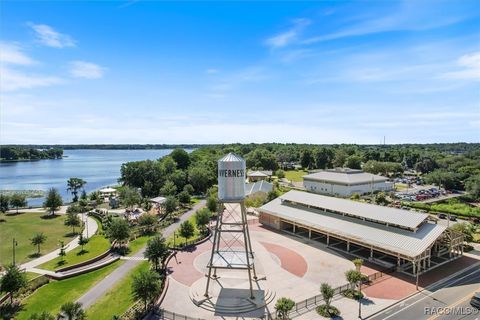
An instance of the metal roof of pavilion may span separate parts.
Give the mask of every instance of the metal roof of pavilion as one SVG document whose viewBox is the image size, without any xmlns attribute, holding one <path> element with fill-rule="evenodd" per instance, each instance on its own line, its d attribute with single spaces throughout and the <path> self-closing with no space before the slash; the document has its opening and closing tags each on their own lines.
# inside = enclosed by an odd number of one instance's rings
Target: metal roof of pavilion
<svg viewBox="0 0 480 320">
<path fill-rule="evenodd" d="M 356 170 L 344 168 L 338 168 L 331 170 L 325 170 L 311 174 L 303 176 L 303 180 L 324 181 L 335 183 L 350 185 L 361 184 L 365 184 L 375 182 L 381 182 L 386 181 L 389 179 L 382 176 L 364 172 L 360 170 Z"/>
<path fill-rule="evenodd" d="M 279 197 L 259 208 L 258 211 L 277 216 L 285 220 L 294 222 L 324 232 L 328 232 L 332 236 L 342 237 L 364 245 L 372 246 L 413 258 L 420 255 L 432 245 L 441 235 L 445 231 L 446 227 L 441 225 L 430 223 L 425 223 L 415 232 L 361 220 L 352 217 L 344 216 L 311 208 L 301 207 L 290 203 L 282 202 Z"/>
<path fill-rule="evenodd" d="M 428 218 L 428 214 L 413 212 L 396 208 L 386 207 L 349 200 L 293 190 L 279 197 L 287 201 L 299 203 L 322 209 L 339 213 L 360 218 L 385 224 L 397 226 L 414 230 Z"/>
<path fill-rule="evenodd" d="M 245 195 L 247 196 L 253 194 L 257 192 L 262 192 L 266 193 L 270 192 L 273 188 L 273 184 L 263 180 L 252 183 L 247 183 L 245 186 Z"/>
</svg>

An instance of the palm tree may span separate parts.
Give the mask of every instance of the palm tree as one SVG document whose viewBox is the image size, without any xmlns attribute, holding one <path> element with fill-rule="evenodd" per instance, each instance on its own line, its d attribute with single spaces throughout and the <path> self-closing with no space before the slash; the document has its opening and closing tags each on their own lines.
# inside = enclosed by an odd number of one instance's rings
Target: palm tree
<svg viewBox="0 0 480 320">
<path fill-rule="evenodd" d="M 145 258 L 146 258 L 154 265 L 154 269 L 158 271 L 160 263 L 162 262 L 164 258 L 168 255 L 169 251 L 164 238 L 161 236 L 157 236 L 148 241 L 146 249 L 144 253 Z"/>
<path fill-rule="evenodd" d="M 359 271 L 355 270 L 352 269 L 345 272 L 346 279 L 350 284 L 352 290 L 356 290 L 355 289 L 356 284 L 360 282 L 362 278 L 362 274 Z"/>
<path fill-rule="evenodd" d="M 82 253 L 86 251 L 84 249 L 84 245 L 86 245 L 89 241 L 90 240 L 82 235 L 84 234 L 80 234 L 79 238 L 78 243 L 81 247 L 82 248 L 81 251 Z"/>
<path fill-rule="evenodd" d="M 281 319 L 285 320 L 289 319 L 288 314 L 293 308 L 295 306 L 295 302 L 289 298 L 283 297 L 279 299 L 278 299 L 275 305 L 275 308 L 277 312 L 279 319 Z"/>
<path fill-rule="evenodd" d="M 37 246 L 37 254 L 40 254 L 40 245 L 44 243 L 46 243 L 45 242 L 47 238 L 44 234 L 45 233 L 38 233 L 31 238 L 33 239 L 30 239 L 32 245 Z"/>
<path fill-rule="evenodd" d="M 144 303 L 145 312 L 147 309 L 148 304 L 152 302 L 160 291 L 161 289 L 161 283 L 160 276 L 155 272 L 148 270 L 143 270 L 138 274 L 133 276 L 132 293 L 135 299 L 142 300 Z"/>
<path fill-rule="evenodd" d="M 353 259 L 352 261 L 354 264 L 356 268 L 356 270 L 360 272 L 361 267 L 363 264 L 363 259 L 359 258 L 355 258 L 357 259 Z"/>
<path fill-rule="evenodd" d="M 326 306 L 326 309 L 329 310 L 331 301 L 334 295 L 334 289 L 327 283 L 322 283 L 320 289 L 322 296 Z"/>
<path fill-rule="evenodd" d="M 80 178 L 70 178 L 67 182 L 67 187 L 68 185 L 67 191 L 71 191 L 71 192 L 73 196 L 73 202 L 76 202 L 78 199 L 78 191 L 84 187 L 84 186 L 87 182 Z"/>
<path fill-rule="evenodd" d="M 66 316 L 67 320 L 85 320 L 86 316 L 85 312 L 82 308 L 82 304 L 77 302 L 68 302 L 62 305 L 60 310 L 62 315 Z"/>
<path fill-rule="evenodd" d="M 53 315 L 46 311 L 44 311 L 40 313 L 35 313 L 30 316 L 29 320 L 55 320 L 55 318 Z"/>
</svg>

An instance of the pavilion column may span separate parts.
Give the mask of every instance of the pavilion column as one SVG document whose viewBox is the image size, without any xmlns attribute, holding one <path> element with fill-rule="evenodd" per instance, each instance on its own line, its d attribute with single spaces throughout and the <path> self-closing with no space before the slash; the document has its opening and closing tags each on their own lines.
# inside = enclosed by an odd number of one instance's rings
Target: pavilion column
<svg viewBox="0 0 480 320">
<path fill-rule="evenodd" d="M 351 242 L 347 241 L 347 252 L 351 251 L 350 250 L 350 243 Z"/>
<path fill-rule="evenodd" d="M 431 266 L 431 258 L 429 255 L 428 260 L 428 268 L 432 267 Z"/>
<path fill-rule="evenodd" d="M 370 259 L 373 259 L 373 249 L 371 246 L 370 251 Z"/>
<path fill-rule="evenodd" d="M 329 234 L 327 234 L 327 247 L 329 245 L 329 241 L 330 239 Z"/>
<path fill-rule="evenodd" d="M 311 229 L 309 229 L 309 239 L 311 239 Z"/>
<path fill-rule="evenodd" d="M 297 232 L 296 231 L 296 226 L 294 222 L 293 227 L 293 233 Z"/>
<path fill-rule="evenodd" d="M 413 273 L 415 276 L 416 272 L 416 262 L 412 262 L 413 269 Z"/>
</svg>

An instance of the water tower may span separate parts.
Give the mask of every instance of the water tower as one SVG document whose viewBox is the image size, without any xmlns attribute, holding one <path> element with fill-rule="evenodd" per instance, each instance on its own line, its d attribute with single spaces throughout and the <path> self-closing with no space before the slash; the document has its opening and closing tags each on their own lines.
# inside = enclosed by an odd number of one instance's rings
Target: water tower
<svg viewBox="0 0 480 320">
<path fill-rule="evenodd" d="M 254 257 L 248 227 L 246 211 L 244 203 L 245 193 L 246 167 L 245 160 L 241 157 L 232 153 L 229 153 L 218 161 L 218 197 L 220 204 L 220 209 L 214 230 L 214 236 L 210 259 L 207 267 L 208 271 L 206 287 L 204 296 L 209 298 L 209 287 L 211 280 L 217 280 L 217 270 L 245 270 L 248 276 L 250 295 L 250 299 L 255 299 L 252 283 L 253 279 L 257 279 L 254 263 Z"/>
</svg>

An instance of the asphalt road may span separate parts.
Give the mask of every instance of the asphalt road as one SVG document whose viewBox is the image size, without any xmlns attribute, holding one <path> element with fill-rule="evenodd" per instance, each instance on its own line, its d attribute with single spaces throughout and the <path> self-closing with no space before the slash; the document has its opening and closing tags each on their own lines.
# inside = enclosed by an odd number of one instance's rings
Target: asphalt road
<svg viewBox="0 0 480 320">
<path fill-rule="evenodd" d="M 94 286 L 76 301 L 82 303 L 84 309 L 86 309 L 94 303 L 107 292 L 131 270 L 142 261 L 140 260 L 128 260 Z M 178 228 L 181 223 L 190 217 L 200 208 L 205 205 L 205 200 L 202 200 L 195 205 L 192 209 L 183 214 L 177 222 L 170 225 L 162 231 L 162 235 L 167 238 Z M 135 257 L 142 257 L 145 250 L 145 247 L 132 256 Z"/>
<path fill-rule="evenodd" d="M 399 320 L 412 319 L 419 320 L 423 319 L 428 320 L 480 320 L 480 311 L 470 306 L 469 302 L 474 292 L 480 291 L 480 268 L 477 267 L 461 273 L 453 278 L 435 288 L 434 286 L 430 291 L 424 291 L 368 319 L 377 320 Z M 456 314 L 452 314 L 455 310 Z M 463 306 L 463 309 L 458 308 Z"/>
</svg>

